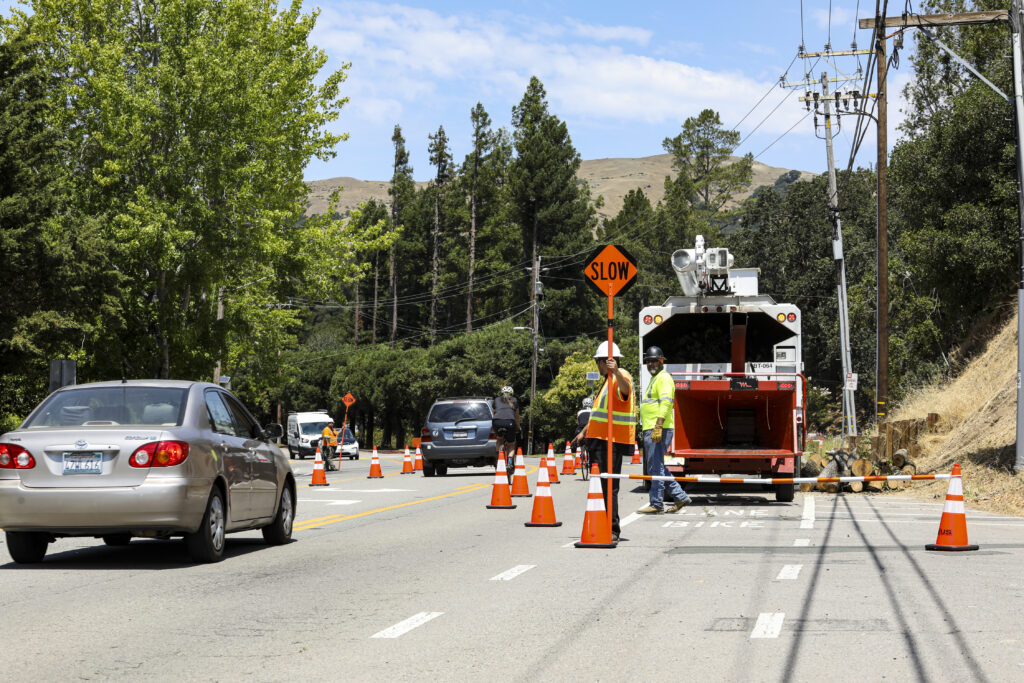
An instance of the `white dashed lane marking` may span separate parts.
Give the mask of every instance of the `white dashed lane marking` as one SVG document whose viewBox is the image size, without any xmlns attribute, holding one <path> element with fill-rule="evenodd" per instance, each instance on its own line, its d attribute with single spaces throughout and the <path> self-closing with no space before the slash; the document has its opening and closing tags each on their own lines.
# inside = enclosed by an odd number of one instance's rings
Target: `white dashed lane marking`
<svg viewBox="0 0 1024 683">
<path fill-rule="evenodd" d="M 797 579 L 803 565 L 784 565 L 775 580 L 793 580 Z"/>
<path fill-rule="evenodd" d="M 749 638 L 777 638 L 781 630 L 784 618 L 784 613 L 762 613 L 758 617 L 753 630 Z"/>
<path fill-rule="evenodd" d="M 810 544 L 810 539 L 803 538 L 799 538 L 794 540 L 793 547 L 808 547 Z"/>
<path fill-rule="evenodd" d="M 358 500 L 336 499 L 320 499 L 306 498 L 304 499 L 298 499 L 298 502 L 309 503 L 325 503 L 333 506 L 357 504 L 363 501 Z"/>
<path fill-rule="evenodd" d="M 536 567 L 536 565 L 518 565 L 502 573 L 491 578 L 490 581 L 509 581 L 529 570 Z"/>
<path fill-rule="evenodd" d="M 815 500 L 813 496 L 805 496 L 805 502 L 800 527 L 802 529 L 814 529 L 815 513 Z"/>
<path fill-rule="evenodd" d="M 375 634 L 370 638 L 397 638 L 406 633 L 424 624 L 437 617 L 441 616 L 444 612 L 421 612 L 409 618 Z"/>
</svg>

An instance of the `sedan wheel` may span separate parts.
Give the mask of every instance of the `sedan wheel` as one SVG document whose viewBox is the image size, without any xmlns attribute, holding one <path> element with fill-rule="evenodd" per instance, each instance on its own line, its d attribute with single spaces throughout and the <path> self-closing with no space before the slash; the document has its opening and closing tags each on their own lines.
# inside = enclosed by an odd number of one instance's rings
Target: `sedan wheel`
<svg viewBox="0 0 1024 683">
<path fill-rule="evenodd" d="M 208 563 L 216 562 L 222 559 L 225 543 L 225 512 L 223 498 L 219 490 L 215 489 L 210 496 L 204 516 L 198 531 L 185 536 L 185 541 L 190 555 L 194 561 Z"/>
<path fill-rule="evenodd" d="M 282 545 L 289 542 L 291 538 L 294 518 L 294 500 L 290 486 L 286 483 L 282 490 L 277 513 L 272 523 L 261 530 L 266 542 L 271 545 Z"/>
<path fill-rule="evenodd" d="M 6 541 L 10 555 L 15 562 L 21 564 L 31 564 L 40 562 L 45 556 L 50 538 L 48 534 L 40 532 L 16 532 L 6 531 Z"/>
</svg>

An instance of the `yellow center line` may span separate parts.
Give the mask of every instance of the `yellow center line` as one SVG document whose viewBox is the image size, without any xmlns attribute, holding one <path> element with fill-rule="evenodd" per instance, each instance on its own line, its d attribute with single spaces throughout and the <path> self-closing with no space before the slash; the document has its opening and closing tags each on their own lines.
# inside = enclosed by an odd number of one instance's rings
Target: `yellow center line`
<svg viewBox="0 0 1024 683">
<path fill-rule="evenodd" d="M 432 497 L 380 508 L 345 516 L 337 515 L 331 515 L 304 521 L 293 526 L 293 530 L 297 531 L 332 524 L 386 511 L 392 510 L 437 500 L 483 489 L 492 484 L 479 483 L 465 486 L 454 492 Z"/>
</svg>

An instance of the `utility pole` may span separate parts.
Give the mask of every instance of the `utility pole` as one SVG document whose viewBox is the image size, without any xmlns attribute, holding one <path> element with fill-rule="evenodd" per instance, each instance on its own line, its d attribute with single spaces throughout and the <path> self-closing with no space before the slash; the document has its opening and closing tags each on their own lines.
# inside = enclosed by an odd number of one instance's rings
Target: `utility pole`
<svg viewBox="0 0 1024 683">
<path fill-rule="evenodd" d="M 527 454 L 533 454 L 533 421 L 538 355 L 539 303 L 539 296 L 542 291 L 542 284 L 540 280 L 540 265 L 542 257 L 536 251 L 532 269 L 532 306 L 533 312 L 532 329 L 532 351 L 531 374 L 530 405 L 530 412 L 528 422 L 529 435 L 527 442 Z"/>
<path fill-rule="evenodd" d="M 216 319 L 218 323 L 224 318 L 224 308 L 223 297 L 225 288 L 222 286 L 218 288 L 217 301 L 217 308 Z M 218 353 L 218 358 L 213 371 L 213 383 L 219 385 L 221 369 L 221 360 Z"/>
<path fill-rule="evenodd" d="M 829 205 L 831 218 L 834 227 L 833 240 L 833 255 L 836 263 L 837 277 L 837 296 L 839 312 L 839 323 L 841 362 L 843 377 L 842 391 L 843 421 L 843 433 L 849 437 L 857 437 L 855 398 L 855 391 L 847 386 L 846 379 L 852 371 L 845 263 L 843 248 L 841 223 L 839 215 L 837 188 L 833 147 L 833 135 L 831 121 L 831 106 L 828 88 L 828 74 L 823 72 L 821 76 L 821 80 L 825 119 L 825 134 L 828 168 Z"/>
<path fill-rule="evenodd" d="M 1018 290 L 1017 294 L 1018 324 L 1017 413 L 1015 467 L 1017 472 L 1024 471 L 1024 383 L 1021 378 L 1024 367 L 1024 149 L 1024 85 L 1021 80 L 1024 61 L 1022 57 L 1021 36 L 1023 14 L 1020 0 L 1012 0 L 1010 11 L 1001 10 L 952 14 L 924 15 L 904 15 L 892 18 L 878 17 L 859 20 L 859 28 L 864 29 L 875 27 L 877 35 L 881 36 L 880 56 L 885 57 L 884 28 L 904 28 L 983 24 L 1008 21 L 1010 25 L 1012 48 L 1018 182 Z M 880 116 L 879 139 L 883 136 L 882 116 L 884 109 L 884 59 L 879 58 L 879 112 Z M 880 160 L 883 148 L 879 145 Z M 1000 91 L 989 83 L 991 87 L 1002 95 Z M 880 285 L 883 279 L 880 271 L 879 278 Z M 879 226 L 881 231 L 881 209 Z M 880 184 L 880 203 L 882 195 Z"/>
<path fill-rule="evenodd" d="M 887 57 L 884 16 L 880 14 L 876 16 L 877 108 L 877 222 L 876 226 L 877 264 L 877 304 L 876 308 L 877 322 L 876 355 L 876 417 L 878 422 L 884 421 L 887 414 L 888 392 L 888 319 L 887 190 L 886 176 L 887 168 Z"/>
</svg>

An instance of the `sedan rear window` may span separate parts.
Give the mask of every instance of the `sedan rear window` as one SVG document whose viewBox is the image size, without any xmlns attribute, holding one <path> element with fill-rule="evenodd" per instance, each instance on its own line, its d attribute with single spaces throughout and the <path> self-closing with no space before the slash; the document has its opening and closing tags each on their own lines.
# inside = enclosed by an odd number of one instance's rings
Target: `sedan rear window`
<svg viewBox="0 0 1024 683">
<path fill-rule="evenodd" d="M 440 403 L 433 406 L 427 419 L 428 422 L 455 422 L 461 420 L 491 420 L 491 412 L 486 402 L 457 402 L 455 403 Z"/>
<path fill-rule="evenodd" d="M 186 388 L 125 386 L 121 387 L 86 387 L 61 391 L 52 395 L 31 414 L 22 425 L 22 429 L 45 428 L 67 426 L 166 425 L 178 425 L 182 423 L 187 396 Z"/>
</svg>

